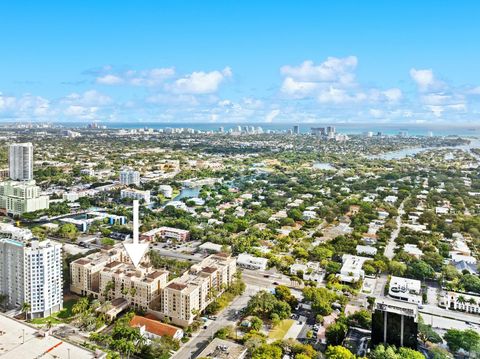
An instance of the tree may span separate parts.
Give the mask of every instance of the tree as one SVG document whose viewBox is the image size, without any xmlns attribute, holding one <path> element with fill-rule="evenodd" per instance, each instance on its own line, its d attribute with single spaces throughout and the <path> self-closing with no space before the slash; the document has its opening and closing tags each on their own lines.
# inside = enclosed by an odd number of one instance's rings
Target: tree
<svg viewBox="0 0 480 359">
<path fill-rule="evenodd" d="M 329 345 L 325 353 L 326 357 L 329 359 L 355 359 L 355 355 L 348 349 L 344 347 L 339 345 L 335 346 Z"/>
<path fill-rule="evenodd" d="M 23 302 L 21 308 L 22 313 L 24 313 L 26 321 L 28 319 L 28 315 L 31 309 L 31 304 L 27 302 Z"/>
<path fill-rule="evenodd" d="M 333 345 L 340 345 L 344 339 L 347 333 L 348 329 L 347 325 L 341 322 L 337 322 L 333 324 L 332 324 L 326 329 L 326 333 L 325 333 L 327 341 L 328 344 Z"/>
<path fill-rule="evenodd" d="M 434 331 L 431 325 L 427 325 L 421 321 L 420 322 L 418 326 L 418 338 L 426 345 L 427 342 L 436 343 L 441 343 L 442 339 L 440 335 Z"/>
<path fill-rule="evenodd" d="M 263 344 L 256 348 L 252 351 L 251 359 L 281 359 L 282 355 L 282 350 L 278 346 L 271 344 Z"/>
<path fill-rule="evenodd" d="M 361 310 L 356 312 L 352 314 L 347 317 L 347 322 L 348 326 L 352 326 L 361 328 L 366 329 L 370 329 L 371 325 L 371 318 L 372 316 L 370 312 L 364 309 Z"/>
<path fill-rule="evenodd" d="M 472 329 L 463 330 L 465 331 L 454 329 L 448 329 L 444 337 L 450 350 L 455 353 L 462 349 L 470 353 L 474 352 L 476 353 L 480 351 L 480 334 Z"/>
<path fill-rule="evenodd" d="M 263 321 L 259 318 L 256 316 L 252 316 L 250 319 L 251 327 L 250 327 L 251 329 L 256 331 L 260 331 L 263 325 Z"/>
<path fill-rule="evenodd" d="M 407 270 L 407 274 L 417 279 L 422 280 L 434 278 L 435 272 L 433 268 L 428 264 L 425 262 L 421 260 L 417 260 L 410 264 L 410 265 Z"/>
</svg>

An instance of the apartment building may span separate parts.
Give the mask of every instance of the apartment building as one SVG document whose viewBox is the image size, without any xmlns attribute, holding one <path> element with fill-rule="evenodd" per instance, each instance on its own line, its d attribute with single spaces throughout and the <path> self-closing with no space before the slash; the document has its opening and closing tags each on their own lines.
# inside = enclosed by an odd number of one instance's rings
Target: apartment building
<svg viewBox="0 0 480 359">
<path fill-rule="evenodd" d="M 102 250 L 71 262 L 70 267 L 70 273 L 71 279 L 70 288 L 71 292 L 84 296 L 92 296 L 95 298 L 99 298 L 100 286 L 100 272 L 110 263 L 120 261 L 120 262 L 128 260 L 124 252 L 118 248 L 114 248 L 109 250 Z"/>
<path fill-rule="evenodd" d="M 13 181 L 9 180 L 9 181 L 0 182 L 0 208 L 4 210 L 7 213 L 15 215 L 21 215 L 21 214 L 49 208 L 49 197 L 41 194 L 40 188 L 34 180 L 24 181 Z"/>
<path fill-rule="evenodd" d="M 168 272 L 156 270 L 151 267 L 140 266 L 136 268 L 131 264 L 124 263 L 117 261 L 113 261 L 106 265 L 100 272 L 100 279 L 99 283 L 100 297 L 106 300 L 110 300 L 121 298 L 127 300 L 130 306 L 140 309 L 147 310 L 151 302 L 160 295 L 161 289 L 166 286 L 168 279 Z"/>
<path fill-rule="evenodd" d="M 9 146 L 9 172 L 11 180 L 28 181 L 33 179 L 33 147 L 32 143 L 14 143 Z"/>
<path fill-rule="evenodd" d="M 202 311 L 219 295 L 223 292 L 224 288 L 229 286 L 232 282 L 236 271 L 236 259 L 226 254 L 214 254 L 204 259 L 202 262 L 192 266 L 189 271 L 185 273 L 180 277 L 174 279 L 168 283 L 161 293 L 160 304 L 160 313 L 162 317 L 167 318 L 174 324 L 179 325 L 184 327 L 190 325 L 193 321 L 195 316 Z"/>
<path fill-rule="evenodd" d="M 159 238 L 163 239 L 167 238 L 172 239 L 179 241 L 187 241 L 190 236 L 190 232 L 187 230 L 180 229 L 169 227 L 159 227 L 143 233 L 139 239 L 149 241 L 154 241 Z"/>
<path fill-rule="evenodd" d="M 40 241 L 33 238 L 30 231 L 23 229 L 17 228 L 9 224 L 1 224 L 0 229 L 0 293 L 6 296 L 5 304 L 10 308 L 20 308 L 24 302 L 30 304 L 30 309 L 28 313 L 28 318 L 46 317 L 57 311 L 61 310 L 63 306 L 62 257 L 61 245 L 48 240 Z"/>
<path fill-rule="evenodd" d="M 149 190 L 143 191 L 135 189 L 129 188 L 125 189 L 122 189 L 120 195 L 121 193 L 121 198 L 130 198 L 133 200 L 143 200 L 146 204 L 150 203 L 150 192 Z"/>
<path fill-rule="evenodd" d="M 127 186 L 133 184 L 139 186 L 140 184 L 140 172 L 134 170 L 130 168 L 125 168 L 120 171 L 119 178 L 120 183 Z"/>
</svg>

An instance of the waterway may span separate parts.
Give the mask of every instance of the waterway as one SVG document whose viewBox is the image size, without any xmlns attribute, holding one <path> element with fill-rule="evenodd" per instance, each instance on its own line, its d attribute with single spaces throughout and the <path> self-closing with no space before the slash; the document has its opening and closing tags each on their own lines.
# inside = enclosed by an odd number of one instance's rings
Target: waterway
<svg viewBox="0 0 480 359">
<path fill-rule="evenodd" d="M 413 157 L 417 154 L 423 152 L 433 150 L 443 150 L 447 149 L 454 150 L 461 150 L 466 152 L 470 152 L 470 150 L 476 148 L 480 148 L 480 139 L 471 139 L 469 144 L 454 146 L 428 147 L 419 147 L 407 148 L 395 151 L 392 151 L 377 155 L 367 156 L 368 159 L 377 159 L 392 160 L 401 159 L 409 157 Z M 474 155 L 478 159 L 478 157 Z"/>
</svg>

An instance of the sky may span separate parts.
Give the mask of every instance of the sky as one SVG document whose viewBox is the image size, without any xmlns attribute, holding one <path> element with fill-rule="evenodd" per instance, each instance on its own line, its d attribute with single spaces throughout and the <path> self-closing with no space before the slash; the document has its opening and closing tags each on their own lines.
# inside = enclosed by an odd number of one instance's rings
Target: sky
<svg viewBox="0 0 480 359">
<path fill-rule="evenodd" d="M 176 0 L 28 1 L 0 1 L 0 122 L 47 121 L 72 122 L 113 121 L 119 122 L 284 123 L 343 123 L 480 124 L 480 21 L 480 1 L 379 1 L 307 1 L 303 0 L 251 1 Z"/>
</svg>

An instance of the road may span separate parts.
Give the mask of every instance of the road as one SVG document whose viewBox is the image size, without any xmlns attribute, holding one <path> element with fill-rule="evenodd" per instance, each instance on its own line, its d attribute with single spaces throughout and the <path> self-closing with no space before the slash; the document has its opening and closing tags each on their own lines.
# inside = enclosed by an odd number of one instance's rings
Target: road
<svg viewBox="0 0 480 359">
<path fill-rule="evenodd" d="M 393 258 L 395 254 L 396 243 L 396 239 L 398 236 L 400 232 L 402 221 L 402 215 L 405 213 L 403 209 L 404 205 L 404 200 L 400 205 L 398 209 L 398 215 L 396 218 L 397 229 L 393 230 L 388 243 L 387 244 L 385 248 L 384 254 L 389 260 L 393 259 Z"/>
<path fill-rule="evenodd" d="M 246 289 L 244 293 L 233 301 L 230 306 L 226 308 L 223 312 L 219 313 L 216 320 L 210 323 L 206 329 L 200 329 L 199 334 L 193 338 L 187 343 L 181 347 L 179 351 L 171 357 L 175 359 L 186 359 L 195 358 L 206 346 L 211 340 L 216 332 L 222 328 L 231 325 L 235 325 L 237 321 L 236 312 L 244 308 L 251 297 L 261 290 L 273 289 L 275 286 L 274 282 L 291 287 L 293 296 L 294 295 L 301 299 L 301 287 L 291 282 L 290 278 L 280 273 L 275 273 L 250 270 L 244 269 L 242 272 L 242 278 L 246 285 Z M 268 277 L 263 276 L 268 274 Z"/>
<path fill-rule="evenodd" d="M 227 326 L 236 324 L 236 312 L 244 308 L 248 302 L 251 296 L 258 292 L 261 288 L 254 286 L 247 285 L 245 292 L 234 300 L 228 308 L 219 313 L 216 320 L 210 323 L 206 329 L 200 329 L 199 333 L 183 346 L 171 357 L 174 359 L 190 359 L 196 358 L 212 339 L 214 334 L 220 329 Z"/>
</svg>

